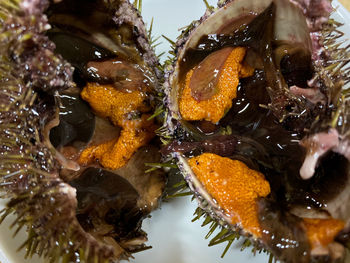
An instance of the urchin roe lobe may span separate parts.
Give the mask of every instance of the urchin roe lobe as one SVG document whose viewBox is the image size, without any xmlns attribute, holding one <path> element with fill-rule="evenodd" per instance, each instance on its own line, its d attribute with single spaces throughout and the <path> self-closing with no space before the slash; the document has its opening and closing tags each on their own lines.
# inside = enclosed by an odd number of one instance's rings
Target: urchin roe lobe
<svg viewBox="0 0 350 263">
<path fill-rule="evenodd" d="M 308 238 L 310 244 L 312 249 L 315 249 L 319 247 L 327 247 L 331 243 L 332 243 L 341 230 L 343 230 L 345 226 L 345 222 L 344 221 L 331 218 L 329 219 L 314 219 L 304 218 L 304 224 L 306 228 L 306 231 Z"/>
<path fill-rule="evenodd" d="M 119 91 L 110 85 L 100 85 L 96 83 L 88 83 L 81 93 L 82 98 L 87 101 L 95 112 L 102 117 L 109 118 L 113 124 L 122 128 L 120 137 L 108 142 L 97 145 L 93 145 L 85 149 L 81 154 L 79 160 L 79 164 L 86 165 L 98 160 L 103 167 L 113 169 L 117 169 L 123 167 L 137 150 L 142 146 L 146 145 L 155 135 L 156 126 L 152 120 L 147 119 L 151 116 L 146 112 L 149 112 L 148 98 L 144 92 L 138 91 L 134 91 L 130 93 L 126 93 Z M 139 112 L 142 116 L 135 118 L 130 118 L 133 112 Z"/>
<path fill-rule="evenodd" d="M 240 225 L 246 231 L 252 234 L 256 237 L 261 237 L 261 228 L 259 224 L 258 215 L 257 198 L 262 197 L 266 197 L 270 192 L 270 188 L 269 183 L 265 180 L 264 175 L 247 167 L 244 163 L 237 160 L 233 160 L 213 154 L 205 153 L 199 156 L 189 159 L 189 164 L 197 177 L 204 186 L 207 192 L 217 201 L 219 205 L 231 219 L 231 223 Z"/>
<path fill-rule="evenodd" d="M 216 67 L 209 69 L 210 72 L 206 72 L 208 67 L 212 65 L 204 65 L 200 64 L 195 68 L 191 70 L 187 73 L 184 88 L 180 96 L 179 105 L 180 112 L 183 119 L 191 121 L 202 120 L 210 121 L 215 124 L 217 123 L 232 106 L 232 101 L 236 96 L 238 83 L 240 77 L 252 76 L 254 70 L 251 67 L 242 65 L 246 53 L 246 49 L 241 47 L 232 48 L 228 48 L 215 52 L 205 59 L 204 62 L 208 59 L 212 58 L 215 60 L 223 60 L 222 66 Z M 216 74 L 213 77 L 217 80 L 207 82 L 207 76 L 204 74 Z M 203 99 L 197 100 L 193 93 L 194 88 L 199 93 L 203 93 L 197 97 L 206 97 Z M 224 58 L 216 57 L 216 53 L 219 56 L 224 56 Z M 216 63 L 213 61 L 209 61 L 210 64 Z M 205 79 L 204 84 L 200 78 Z M 203 89 L 201 92 L 198 88 Z M 203 75 L 200 71 L 204 71 Z"/>
</svg>

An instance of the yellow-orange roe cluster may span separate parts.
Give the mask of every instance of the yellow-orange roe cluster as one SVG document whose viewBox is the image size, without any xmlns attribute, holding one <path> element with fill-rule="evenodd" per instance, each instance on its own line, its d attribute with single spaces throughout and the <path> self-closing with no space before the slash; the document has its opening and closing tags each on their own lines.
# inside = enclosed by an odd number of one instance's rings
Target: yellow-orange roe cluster
<svg viewBox="0 0 350 263">
<path fill-rule="evenodd" d="M 131 119 L 129 115 L 136 111 L 143 112 L 148 112 L 151 108 L 147 105 L 146 96 L 142 91 L 135 91 L 130 93 L 126 93 L 119 91 L 110 85 L 100 85 L 96 83 L 88 83 L 81 93 L 81 97 L 89 103 L 92 108 L 99 116 L 110 119 L 113 124 L 122 128 L 119 138 L 107 142 L 99 145 L 94 145 L 87 148 L 82 152 L 79 158 L 80 165 L 86 165 L 99 159 L 100 164 L 106 168 L 113 169 L 117 169 L 125 165 L 135 152 L 141 147 L 145 145 L 155 136 L 154 132 L 156 128 L 155 124 L 151 121 L 146 120 L 150 117 L 148 114 L 143 114 L 141 118 Z"/>
<path fill-rule="evenodd" d="M 232 106 L 232 101 L 237 95 L 237 87 L 239 83 L 239 78 L 247 77 L 253 75 L 254 69 L 248 66 L 244 66 L 242 62 L 246 53 L 246 48 L 238 47 L 231 52 L 226 61 L 219 77 L 217 89 L 217 93 L 213 97 L 208 100 L 198 101 L 192 97 L 191 92 L 190 84 L 194 69 L 190 70 L 186 75 L 184 88 L 180 97 L 179 104 L 179 108 L 182 118 L 189 121 L 196 121 L 203 120 L 210 121 L 213 123 L 217 123 Z"/>
<path fill-rule="evenodd" d="M 232 224 L 240 224 L 245 231 L 249 232 L 257 237 L 261 237 L 261 228 L 258 219 L 258 213 L 256 201 L 257 197 L 265 197 L 271 192 L 269 184 L 265 179 L 263 174 L 249 168 L 243 163 L 237 160 L 233 160 L 210 153 L 206 153 L 188 160 L 191 168 L 208 193 L 216 200 L 221 208 L 230 216 Z M 312 219 L 304 218 L 303 220 L 309 242 L 312 249 L 319 247 L 326 247 L 333 242 L 338 233 L 345 228 L 345 221 L 334 219 Z"/>
<path fill-rule="evenodd" d="M 310 244 L 312 249 L 319 247 L 327 247 L 331 243 L 332 243 L 339 232 L 344 229 L 345 225 L 345 221 L 334 219 L 312 219 L 304 218 L 303 220 L 306 228 L 306 233 Z"/>
<path fill-rule="evenodd" d="M 258 197 L 266 197 L 270 192 L 270 186 L 268 182 L 260 172 L 250 169 L 243 163 L 237 160 L 234 160 L 209 153 L 204 153 L 202 155 L 189 159 L 189 164 L 195 174 L 210 195 L 217 201 L 219 205 L 230 217 L 233 224 L 240 224 L 244 229 L 257 237 L 261 237 L 261 230 L 258 218 L 258 209 L 256 201 Z"/>
</svg>

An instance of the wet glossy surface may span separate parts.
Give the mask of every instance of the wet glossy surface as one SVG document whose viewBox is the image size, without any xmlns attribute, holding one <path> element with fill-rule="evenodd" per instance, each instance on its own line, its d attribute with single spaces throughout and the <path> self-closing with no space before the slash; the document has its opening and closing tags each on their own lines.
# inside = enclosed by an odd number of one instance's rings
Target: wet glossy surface
<svg viewBox="0 0 350 263">
<path fill-rule="evenodd" d="M 78 95 L 70 94 L 63 94 L 63 93 L 59 95 L 61 101 L 60 110 L 60 123 L 57 127 L 53 128 L 50 132 L 50 140 L 54 147 L 62 147 L 66 146 L 75 142 L 75 141 L 80 142 L 87 144 L 90 140 L 94 132 L 95 128 L 95 117 L 87 103 L 82 100 Z"/>
<path fill-rule="evenodd" d="M 144 221 L 144 230 L 149 233 L 149 240 L 148 244 L 153 246 L 153 249 L 137 254 L 131 262 L 136 263 L 145 263 L 149 262 L 158 263 L 192 263 L 196 262 L 209 263 L 228 263 L 237 262 L 264 263 L 268 262 L 268 257 L 258 254 L 255 258 L 249 248 L 241 253 L 239 245 L 233 247 L 223 260 L 220 256 L 226 245 L 226 244 L 208 248 L 208 240 L 203 239 L 209 229 L 200 227 L 200 223 L 191 223 L 192 215 L 197 205 L 190 202 L 190 198 L 181 199 L 165 204 L 164 204 L 160 210 L 153 212 L 152 218 Z M 154 32 L 158 35 L 164 34 L 174 40 L 178 34 L 177 29 L 186 25 L 203 14 L 204 10 L 204 6 L 202 0 L 181 0 L 177 1 L 151 0 L 143 0 L 143 12 L 147 22 L 150 23 L 152 17 L 154 17 Z M 36 263 L 41 262 L 36 258 L 30 261 L 23 260 L 24 252 L 17 253 L 16 248 L 21 244 L 24 239 L 23 233 L 16 239 L 10 238 L 13 231 L 9 231 L 10 220 L 7 220 L 4 225 L 0 225 L 0 262 L 7 263 L 29 262 Z M 169 51 L 169 46 L 167 42 L 163 40 L 163 44 L 157 48 L 158 52 Z M 340 17 L 347 22 L 346 18 L 350 18 L 350 14 L 345 13 L 343 9 L 339 9 Z M 208 1 L 211 3 L 217 2 L 215 1 Z"/>
<path fill-rule="evenodd" d="M 47 32 L 47 34 L 51 41 L 55 42 L 56 48 L 56 52 L 61 55 L 75 67 L 79 69 L 82 72 L 84 72 L 86 64 L 90 61 L 101 59 L 104 59 L 110 57 L 115 56 L 112 52 L 98 46 L 78 36 L 68 33 L 61 31 L 55 30 Z M 80 56 L 76 56 L 77 52 L 79 52 Z"/>
<path fill-rule="evenodd" d="M 80 223 L 86 231 L 93 231 L 94 228 L 98 228 L 95 224 L 97 220 L 93 220 L 97 213 L 102 222 L 98 220 L 98 224 L 114 226 L 113 231 L 118 238 L 122 238 L 131 233 L 138 230 L 138 225 L 143 215 L 143 213 L 137 205 L 139 194 L 135 188 L 124 178 L 115 173 L 102 169 L 89 167 L 85 170 L 80 177 L 68 183 L 77 190 L 77 198 L 78 202 L 77 217 Z"/>
<path fill-rule="evenodd" d="M 273 37 L 274 31 L 275 7 L 272 3 L 264 12 L 259 15 L 249 24 L 244 26 L 244 30 L 235 32 L 234 35 L 205 35 L 195 44 L 196 48 L 185 51 L 184 58 L 180 63 L 180 84 L 185 73 L 194 64 L 198 64 L 198 69 L 219 52 L 224 52 L 227 47 L 234 47 L 238 45 L 247 46 L 253 49 L 263 62 L 263 71 L 256 70 L 254 76 L 240 80 L 240 85 L 232 107 L 218 125 L 221 132 L 226 126 L 238 141 L 235 151 L 231 158 L 242 160 L 253 169 L 262 172 L 271 185 L 272 192 L 270 197 L 266 200 L 266 204 L 259 214 L 262 233 L 269 233 L 264 235 L 264 243 L 281 259 L 285 259 L 289 262 L 308 262 L 310 251 L 304 231 L 301 226 L 296 230 L 300 220 L 307 215 L 301 213 L 298 218 L 290 213 L 290 209 L 299 206 L 317 212 L 323 208 L 326 213 L 326 202 L 340 197 L 323 190 L 325 185 L 330 189 L 336 189 L 341 192 L 344 184 L 348 179 L 348 162 L 341 156 L 334 154 L 329 154 L 322 159 L 318 165 L 314 178 L 308 181 L 302 180 L 299 171 L 305 157 L 305 151 L 299 142 L 305 136 L 304 131 L 310 129 L 318 110 L 317 105 L 312 105 L 301 99 L 299 105 L 294 105 L 295 100 L 286 92 L 288 88 L 287 84 L 305 86 L 307 81 L 313 74 L 310 68 L 311 52 L 295 45 L 274 41 Z M 193 172 L 211 196 L 217 200 L 222 209 L 227 210 L 228 206 L 222 204 L 211 188 L 207 184 L 207 179 L 201 178 L 201 173 L 191 164 Z M 284 238 L 298 242 L 298 246 L 281 247 L 281 242 Z M 194 136 L 195 131 L 189 133 L 188 140 L 197 141 L 199 136 L 206 138 L 205 134 Z M 181 100 L 183 95 L 179 95 L 180 111 L 185 121 L 190 119 L 181 112 Z M 307 198 L 311 196 L 320 205 L 310 204 Z M 237 191 L 223 191 L 226 198 Z M 341 219 L 337 214 L 330 214 L 332 218 Z M 215 170 L 215 174 L 224 175 L 221 170 Z M 243 228 L 249 231 L 242 218 Z M 298 114 L 290 115 L 285 114 L 290 112 Z M 194 123 L 185 126 L 185 130 Z M 294 112 L 294 107 L 301 111 Z M 207 91 L 204 86 L 203 92 Z"/>
</svg>

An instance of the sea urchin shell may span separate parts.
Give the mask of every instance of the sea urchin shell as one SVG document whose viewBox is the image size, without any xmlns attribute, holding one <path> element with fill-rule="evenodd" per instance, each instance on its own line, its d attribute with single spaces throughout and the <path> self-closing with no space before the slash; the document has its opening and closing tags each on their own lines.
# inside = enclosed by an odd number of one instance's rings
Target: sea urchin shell
<svg viewBox="0 0 350 263">
<path fill-rule="evenodd" d="M 10 200 L 2 212 L 1 221 L 12 213 L 17 217 L 14 224 L 18 226 L 16 233 L 25 226 L 28 231 L 28 238 L 24 243 L 28 256 L 38 253 L 52 262 L 117 262 L 130 257 L 133 252 L 145 249 L 146 234 L 140 230 L 140 222 L 152 209 L 156 208 L 164 187 L 164 175 L 158 171 L 145 176 L 145 162 L 157 162 L 160 158 L 156 144 L 151 143 L 156 125 L 149 116 L 153 106 L 152 95 L 158 84 L 158 61 L 150 45 L 145 27 L 137 10 L 127 1 L 87 1 L 5 0 L 0 3 L 0 170 L 0 185 L 2 196 Z M 83 87 L 97 90 L 123 98 L 130 96 L 142 97 L 138 105 L 124 105 L 119 122 L 114 122 L 108 112 L 101 112 L 81 99 L 80 94 Z M 112 146 L 102 153 L 114 154 L 119 161 L 112 160 L 112 164 L 102 164 L 102 155 L 95 154 L 87 161 L 81 161 L 81 154 L 92 147 L 98 148 L 107 145 Z M 130 136 L 140 143 L 135 146 L 130 142 L 125 149 L 118 149 L 118 137 L 127 140 Z M 128 153 L 128 158 L 119 159 L 118 150 Z M 127 123 L 122 131 L 116 126 Z"/>
<path fill-rule="evenodd" d="M 230 245 L 237 236 L 243 235 L 259 249 L 268 249 L 277 259 L 287 262 L 344 262 L 350 214 L 348 204 L 349 166 L 347 124 L 348 120 L 348 101 L 349 47 L 338 42 L 341 35 L 339 28 L 340 24 L 329 18 L 332 9 L 330 1 L 295 1 L 291 0 L 261 1 L 219 1 L 218 8 L 208 8 L 205 15 L 182 32 L 175 49 L 176 58 L 168 70 L 168 77 L 164 85 L 168 112 L 163 131 L 167 145 L 163 149 L 164 154 L 174 159 L 200 205 L 199 216 L 205 211 L 208 216 L 205 224 L 212 222 L 211 234 L 219 224 L 224 228 L 213 240 L 211 244 L 228 241 Z"/>
</svg>

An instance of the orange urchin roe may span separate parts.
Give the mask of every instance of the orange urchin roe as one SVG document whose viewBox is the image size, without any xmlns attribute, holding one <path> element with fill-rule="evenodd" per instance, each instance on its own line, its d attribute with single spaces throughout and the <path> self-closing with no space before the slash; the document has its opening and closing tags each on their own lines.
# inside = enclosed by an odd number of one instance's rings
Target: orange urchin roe
<svg viewBox="0 0 350 263">
<path fill-rule="evenodd" d="M 246 231 L 258 237 L 261 237 L 261 228 L 258 219 L 258 209 L 256 201 L 257 197 L 266 197 L 270 192 L 270 185 L 265 179 L 264 175 L 257 171 L 250 169 L 243 163 L 237 160 L 234 160 L 209 153 L 205 153 L 201 155 L 188 160 L 191 168 L 208 193 L 217 201 L 219 205 L 231 219 L 233 224 L 239 224 Z"/>
<path fill-rule="evenodd" d="M 192 97 L 191 92 L 190 83 L 194 70 L 194 68 L 187 73 L 185 80 L 184 88 L 180 97 L 179 104 L 179 108 L 182 118 L 189 121 L 206 120 L 216 124 L 232 106 L 232 101 L 237 95 L 237 87 L 239 83 L 239 78 L 246 77 L 253 75 L 254 69 L 249 66 L 241 65 L 246 53 L 246 48 L 238 47 L 233 49 L 233 50 L 227 59 L 221 72 L 217 86 L 217 92 L 210 100 L 198 101 Z"/>
<path fill-rule="evenodd" d="M 312 249 L 319 247 L 326 247 L 335 240 L 334 239 L 340 231 L 344 229 L 345 225 L 345 221 L 334 219 L 311 219 L 305 218 L 303 219 L 306 230 L 307 236 Z"/>
<path fill-rule="evenodd" d="M 146 102 L 146 94 L 139 91 L 135 91 L 130 93 L 124 92 L 119 91 L 110 85 L 100 85 L 96 83 L 88 83 L 81 93 L 81 97 L 90 104 L 90 105 L 95 112 L 102 117 L 109 118 L 115 126 L 117 125 L 123 128 L 129 124 L 127 116 L 133 111 L 148 112 L 150 109 Z"/>
<path fill-rule="evenodd" d="M 116 90 L 112 85 L 103 85 L 88 83 L 81 93 L 82 98 L 87 101 L 95 112 L 102 117 L 109 118 L 114 125 L 119 125 L 122 129 L 119 138 L 99 145 L 90 146 L 82 152 L 78 160 L 81 165 L 86 165 L 99 159 L 100 164 L 106 168 L 113 169 L 117 169 L 125 165 L 135 152 L 141 147 L 145 145 L 155 136 L 154 132 L 156 128 L 155 124 L 151 121 L 147 120 L 150 116 L 144 113 L 139 119 L 130 120 L 128 116 L 134 111 L 146 112 L 150 110 L 149 106 L 145 102 L 145 94 L 139 91 L 135 91 L 131 93 L 126 93 Z"/>
</svg>

